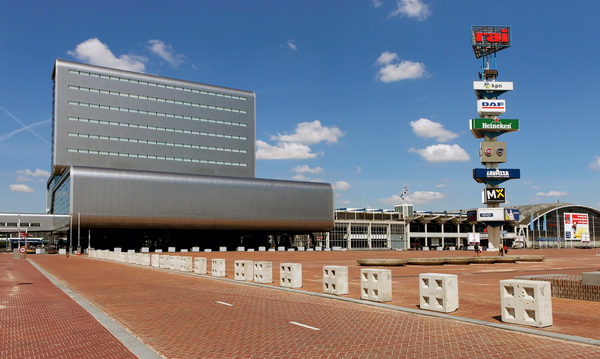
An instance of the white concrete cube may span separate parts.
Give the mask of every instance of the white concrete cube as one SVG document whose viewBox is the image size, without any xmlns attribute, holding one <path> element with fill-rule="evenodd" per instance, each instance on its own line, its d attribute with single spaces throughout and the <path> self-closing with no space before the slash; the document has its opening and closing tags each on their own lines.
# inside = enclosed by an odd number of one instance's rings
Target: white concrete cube
<svg viewBox="0 0 600 359">
<path fill-rule="evenodd" d="M 160 266 L 160 255 L 158 254 L 151 254 L 151 266 L 155 268 L 159 268 Z"/>
<path fill-rule="evenodd" d="M 458 308 L 458 279 L 457 275 L 451 274 L 425 273 L 420 273 L 419 278 L 420 308 L 422 309 L 442 312 L 446 313 L 455 312 Z"/>
<path fill-rule="evenodd" d="M 226 277 L 226 260 L 224 259 L 212 259 L 212 263 L 211 270 L 212 276 L 217 277 Z"/>
<path fill-rule="evenodd" d="M 181 249 L 181 251 L 179 252 L 183 253 L 187 253 L 188 251 L 188 249 Z"/>
<path fill-rule="evenodd" d="M 169 269 L 170 263 L 170 256 L 168 255 L 160 255 L 160 268 L 165 269 Z"/>
<path fill-rule="evenodd" d="M 123 250 L 119 247 L 115 247 L 113 250 L 113 252 L 118 253 L 119 253 Z"/>
<path fill-rule="evenodd" d="M 200 247 L 192 247 L 191 251 L 194 252 L 200 252 Z"/>
<path fill-rule="evenodd" d="M 513 279 L 500 281 L 501 317 L 502 321 L 508 323 L 538 327 L 546 327 L 553 325 L 551 295 L 551 286 L 550 282 Z"/>
<path fill-rule="evenodd" d="M 273 283 L 272 268 L 272 262 L 268 261 L 254 261 L 254 281 L 258 283 Z"/>
<path fill-rule="evenodd" d="M 302 263 L 280 263 L 280 286 L 290 288 L 302 288 Z"/>
<path fill-rule="evenodd" d="M 193 270 L 193 258 L 188 256 L 182 256 L 180 257 L 179 258 L 179 266 L 178 270 L 184 272 L 192 272 Z"/>
<path fill-rule="evenodd" d="M 141 250 L 142 253 L 149 253 L 149 247 L 142 247 Z"/>
<path fill-rule="evenodd" d="M 238 248 L 237 246 L 237 251 L 239 252 L 243 252 L 245 251 L 245 247 L 241 246 L 239 246 Z"/>
<path fill-rule="evenodd" d="M 161 253 L 164 251 L 161 249 L 155 249 L 155 253 Z"/>
<path fill-rule="evenodd" d="M 168 247 L 168 252 L 171 253 L 176 252 L 176 247 Z"/>
<path fill-rule="evenodd" d="M 286 250 L 284 246 L 279 246 L 278 248 L 277 246 L 277 251 L 285 251 Z"/>
<path fill-rule="evenodd" d="M 264 246 L 259 246 L 258 249 L 258 251 L 266 251 L 266 247 Z"/>
<path fill-rule="evenodd" d="M 392 301 L 392 272 L 388 269 L 361 269 L 361 299 L 380 302 Z"/>
<path fill-rule="evenodd" d="M 179 257 L 177 256 L 169 256 L 169 268 L 170 270 L 174 270 L 178 269 L 179 261 Z"/>
<path fill-rule="evenodd" d="M 348 266 L 323 266 L 323 292 L 328 294 L 339 295 L 344 295 L 349 293 L 348 284 Z"/>
<path fill-rule="evenodd" d="M 253 261 L 249 260 L 236 260 L 234 263 L 234 279 L 242 281 L 252 281 L 254 278 L 254 266 Z"/>
<path fill-rule="evenodd" d="M 195 257 L 194 260 L 194 273 L 204 275 L 208 274 L 207 273 L 207 261 L 206 257 Z"/>
<path fill-rule="evenodd" d="M 141 253 L 139 254 L 140 260 L 140 265 L 146 266 L 150 266 L 151 264 L 151 259 L 150 254 Z"/>
<path fill-rule="evenodd" d="M 227 247 L 219 247 L 219 251 L 222 252 L 226 252 L 227 251 Z"/>
</svg>

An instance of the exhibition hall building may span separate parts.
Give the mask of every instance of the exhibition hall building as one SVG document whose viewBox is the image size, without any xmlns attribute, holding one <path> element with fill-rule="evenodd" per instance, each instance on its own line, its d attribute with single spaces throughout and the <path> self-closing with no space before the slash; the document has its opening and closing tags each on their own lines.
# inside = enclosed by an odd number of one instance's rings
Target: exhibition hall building
<svg viewBox="0 0 600 359">
<path fill-rule="evenodd" d="M 52 127 L 51 174 L 47 182 L 47 214 L 0 213 L 0 236 L 7 245 L 23 238 L 50 247 L 84 249 L 165 249 L 173 246 L 178 249 L 257 248 L 402 249 L 455 249 L 468 247 L 475 239 L 485 246 L 486 225 L 470 218 L 467 210 L 444 212 L 416 212 L 411 204 L 402 204 L 390 210 L 350 208 L 334 209 L 331 184 L 255 178 L 255 140 L 256 118 L 255 94 L 251 92 L 60 60 L 56 60 L 52 76 L 54 82 Z M 503 242 L 521 247 L 594 245 L 600 224 L 600 211 L 589 207 L 562 203 L 516 206 L 521 215 L 502 226 Z"/>
</svg>

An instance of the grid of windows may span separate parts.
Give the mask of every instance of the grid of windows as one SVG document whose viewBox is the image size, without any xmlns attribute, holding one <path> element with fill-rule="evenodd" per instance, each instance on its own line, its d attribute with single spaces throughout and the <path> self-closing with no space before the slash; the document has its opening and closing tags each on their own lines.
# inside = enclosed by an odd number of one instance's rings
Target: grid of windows
<svg viewBox="0 0 600 359">
<path fill-rule="evenodd" d="M 213 151 L 227 152 L 240 153 L 248 153 L 244 150 L 227 148 L 189 144 L 176 143 L 172 142 L 158 141 L 122 137 L 110 136 L 88 134 L 76 133 L 69 132 L 68 136 L 74 137 L 96 139 L 114 141 L 127 142 L 147 144 L 156 145 L 187 148 L 198 149 Z"/>
<path fill-rule="evenodd" d="M 245 163 L 239 163 L 223 161 L 184 158 L 167 156 L 160 156 L 154 155 L 140 154 L 121 152 L 108 151 L 96 150 L 82 149 L 68 148 L 67 151 L 71 153 L 76 153 L 97 155 L 112 156 L 126 157 L 139 158 L 185 162 L 208 164 L 219 165 L 232 166 L 245 167 L 248 165 Z"/>
<path fill-rule="evenodd" d="M 74 101 L 68 101 L 69 106 L 70 105 L 102 109 L 124 112 L 134 113 L 146 115 L 160 116 L 162 117 L 184 119 L 188 120 L 223 124 L 243 127 L 247 127 L 247 125 L 242 123 L 229 122 L 225 121 L 213 120 L 203 118 L 173 114 L 164 113 L 144 110 L 123 107 L 89 103 Z"/>
<path fill-rule="evenodd" d="M 160 83 L 126 78 L 118 76 L 101 74 L 90 72 L 76 70 L 70 69 L 68 73 L 93 77 L 113 80 L 138 84 L 156 87 L 176 90 L 207 95 L 246 101 L 247 97 L 226 94 L 204 90 L 193 89 L 180 86 L 168 85 Z"/>
<path fill-rule="evenodd" d="M 69 85 L 69 89 L 82 91 L 89 92 L 106 94 L 116 96 L 126 97 L 166 103 L 209 109 L 216 110 L 239 113 L 246 114 L 247 111 L 238 109 L 202 104 L 189 102 L 185 101 L 162 98 L 134 94 L 123 92 L 114 91 L 90 88 L 79 86 Z"/>
</svg>

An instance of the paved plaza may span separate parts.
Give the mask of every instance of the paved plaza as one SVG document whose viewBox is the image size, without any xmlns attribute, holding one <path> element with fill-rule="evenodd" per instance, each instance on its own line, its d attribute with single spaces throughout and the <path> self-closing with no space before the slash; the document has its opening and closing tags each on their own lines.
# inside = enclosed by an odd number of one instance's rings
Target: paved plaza
<svg viewBox="0 0 600 359">
<path fill-rule="evenodd" d="M 0 254 L 0 358 L 10 358 L 340 358 L 600 358 L 600 303 L 552 297 L 553 325 L 544 329 L 505 324 L 500 321 L 500 300 L 499 281 L 517 276 L 552 274 L 576 274 L 600 270 L 600 259 L 595 250 L 571 249 L 551 250 L 511 250 L 511 254 L 546 255 L 546 261 L 487 264 L 385 267 L 392 270 L 393 300 L 382 305 L 360 300 L 360 267 L 356 263 L 357 259 L 441 256 L 471 256 L 472 252 L 460 251 L 418 252 L 412 251 L 250 252 L 171 253 L 175 255 L 203 257 L 210 258 L 226 259 L 227 278 L 223 279 L 89 258 L 85 256 L 29 255 L 27 259 L 13 259 L 13 254 Z M 437 273 L 458 274 L 460 309 L 448 315 L 432 315 L 419 309 L 418 273 Z M 274 284 L 260 285 L 234 280 L 234 260 L 273 261 Z M 345 265 L 349 267 L 349 294 L 337 297 L 323 295 L 322 268 L 326 265 Z M 278 276 L 280 263 L 302 263 L 303 287 L 298 290 L 280 289 Z"/>
</svg>

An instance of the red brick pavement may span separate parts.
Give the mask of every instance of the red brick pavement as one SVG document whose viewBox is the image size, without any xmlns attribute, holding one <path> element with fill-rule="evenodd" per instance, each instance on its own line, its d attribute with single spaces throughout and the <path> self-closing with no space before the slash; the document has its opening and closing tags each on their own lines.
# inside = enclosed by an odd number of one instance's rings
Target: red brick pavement
<svg viewBox="0 0 600 359">
<path fill-rule="evenodd" d="M 39 265 L 121 323 L 167 358 L 429 358 L 434 357 L 457 358 L 600 358 L 600 347 L 553 339 L 446 319 L 424 316 L 348 302 L 191 275 L 183 275 L 168 271 L 78 257 L 45 255 L 30 257 Z M 393 268 L 394 305 L 416 308 L 418 301 L 417 274 L 422 272 L 459 273 L 460 307 L 455 315 L 498 323 L 499 305 L 498 278 L 506 279 L 518 275 L 598 270 L 598 259 L 585 253 L 565 250 L 541 263 L 421 267 L 414 266 Z M 360 267 L 356 267 L 356 258 L 387 258 L 401 256 L 442 255 L 438 253 L 368 252 L 226 252 L 183 254 L 227 259 L 228 278 L 233 278 L 233 259 L 273 260 L 276 285 L 278 274 L 277 265 L 282 262 L 303 262 L 304 291 L 322 292 L 321 276 L 322 265 L 350 265 L 350 298 L 360 297 L 356 284 Z M 597 338 L 599 303 L 553 298 L 554 325 L 547 330 L 559 333 Z M 444 251 L 443 256 L 469 254 L 465 252 L 451 253 Z M 586 330 L 576 331 L 578 321 Z M 291 323 L 305 324 L 318 330 Z"/>
<path fill-rule="evenodd" d="M 0 359 L 23 358 L 137 358 L 128 349 L 86 311 L 62 291 L 53 284 L 26 260 L 13 259 L 11 254 L 0 254 L 0 326 Z"/>
</svg>

